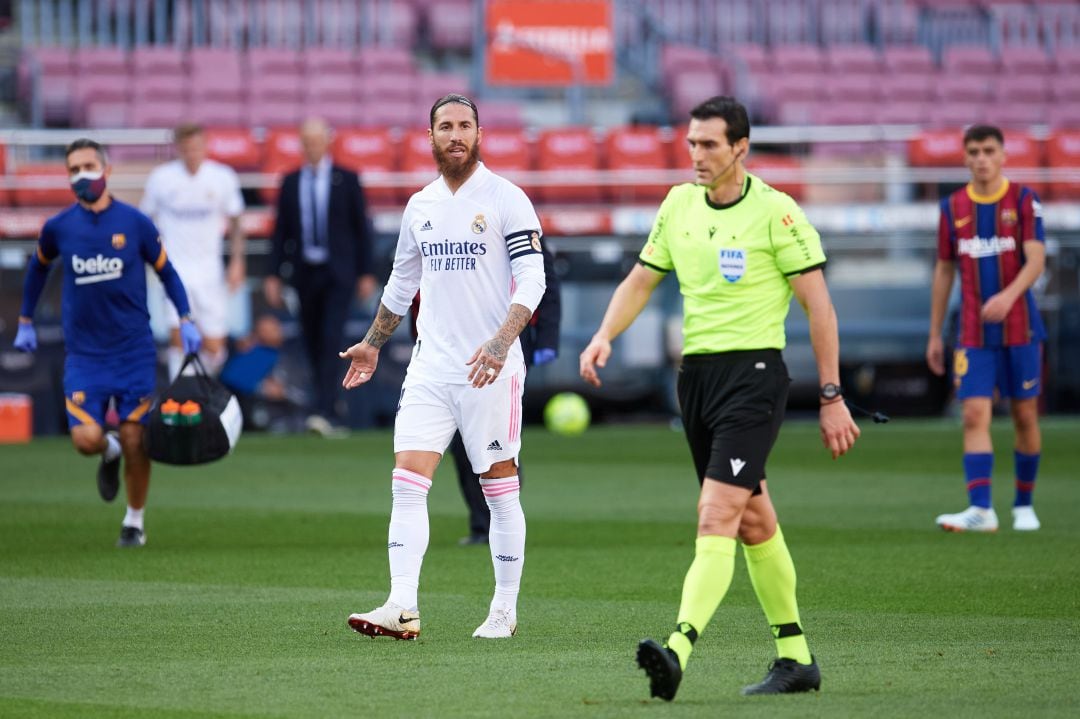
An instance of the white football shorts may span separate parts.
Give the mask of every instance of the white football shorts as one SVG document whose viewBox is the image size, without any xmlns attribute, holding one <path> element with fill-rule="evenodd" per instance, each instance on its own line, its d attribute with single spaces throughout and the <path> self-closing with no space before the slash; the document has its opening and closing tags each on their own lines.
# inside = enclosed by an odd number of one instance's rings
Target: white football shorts
<svg viewBox="0 0 1080 719">
<path fill-rule="evenodd" d="M 405 380 L 395 422 L 394 437 L 394 451 L 431 451 L 444 454 L 456 430 L 460 432 L 474 472 L 478 474 L 488 471 L 494 463 L 511 459 L 517 462 L 521 445 L 521 425 L 524 376 L 523 371 L 480 388 L 465 384 L 437 384 L 427 380 Z"/>
<path fill-rule="evenodd" d="M 182 277 L 195 324 L 204 337 L 223 338 L 228 336 L 228 322 L 229 294 L 227 283 L 220 279 L 209 281 L 191 281 Z M 165 299 L 164 309 L 168 326 L 173 329 L 179 326 L 179 316 L 171 301 Z"/>
</svg>

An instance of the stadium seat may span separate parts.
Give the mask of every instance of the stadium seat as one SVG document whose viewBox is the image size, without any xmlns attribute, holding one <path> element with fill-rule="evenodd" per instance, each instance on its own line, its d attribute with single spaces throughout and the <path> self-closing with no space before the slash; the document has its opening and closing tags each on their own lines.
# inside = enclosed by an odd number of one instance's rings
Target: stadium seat
<svg viewBox="0 0 1080 719">
<path fill-rule="evenodd" d="M 150 104 L 161 101 L 168 102 L 185 102 L 188 98 L 188 75 L 164 74 L 146 73 L 148 74 L 134 74 L 131 81 L 132 98 L 134 102 Z"/>
<path fill-rule="evenodd" d="M 335 71 L 328 71 L 324 73 L 306 76 L 302 80 L 302 98 L 305 103 L 314 103 L 326 100 L 341 100 L 351 102 L 358 91 L 354 89 L 354 79 L 352 75 L 345 75 L 339 74 Z"/>
<path fill-rule="evenodd" d="M 416 63 L 409 49 L 399 46 L 379 46 L 362 47 L 357 53 L 355 59 L 355 67 L 360 77 L 367 77 L 385 72 L 394 72 L 398 74 L 411 74 L 416 72 Z"/>
<path fill-rule="evenodd" d="M 128 116 L 129 125 L 136 128 L 171 128 L 176 126 L 179 122 L 188 117 L 188 106 L 186 100 L 167 100 L 161 99 L 156 101 L 132 102 Z"/>
<path fill-rule="evenodd" d="M 314 79 L 321 75 L 342 75 L 349 76 L 353 74 L 354 57 L 353 52 L 347 49 L 328 47 L 309 47 L 300 55 L 304 74 L 310 79 Z"/>
<path fill-rule="evenodd" d="M 768 54 L 764 46 L 756 43 L 744 43 L 731 46 L 725 50 L 723 54 L 725 62 L 734 64 L 735 69 L 753 74 L 768 73 L 770 66 Z"/>
<path fill-rule="evenodd" d="M 357 124 L 357 105 L 349 99 L 328 100 L 312 101 L 303 104 L 303 117 L 318 117 L 323 119 L 332 127 L 348 127 Z"/>
<path fill-rule="evenodd" d="M 1047 165 L 1051 168 L 1062 168 L 1075 169 L 1080 167 L 1080 121 L 1073 126 L 1077 129 L 1065 130 L 1059 130 L 1051 133 L 1046 144 Z M 1050 198 L 1056 200 L 1080 200 L 1080 181 L 1069 183 L 1052 183 L 1050 187 Z"/>
<path fill-rule="evenodd" d="M 1053 62 L 1044 49 L 1036 46 L 1006 46 L 1001 49 L 999 58 L 1002 71 L 1006 73 L 1030 75 L 1039 74 L 1049 74 L 1053 72 L 1054 66 Z"/>
<path fill-rule="evenodd" d="M 207 151 L 209 157 L 230 166 L 239 171 L 246 171 L 253 170 L 259 167 L 262 157 L 262 153 L 259 146 L 255 141 L 249 129 L 240 127 L 208 127 L 205 132 Z"/>
<path fill-rule="evenodd" d="M 962 105 L 972 103 L 983 103 L 989 100 L 991 96 L 991 76 L 971 74 L 966 75 L 942 73 L 944 74 L 935 81 L 934 86 L 938 101 L 944 105 Z"/>
<path fill-rule="evenodd" d="M 131 126 L 131 104 L 125 100 L 120 101 L 108 100 L 90 100 L 84 105 L 81 116 L 81 121 L 86 127 L 94 129 L 121 129 Z"/>
<path fill-rule="evenodd" d="M 909 141 L 908 152 L 909 163 L 914 166 L 927 167 L 962 167 L 964 163 L 963 132 L 959 125 L 946 129 L 924 130 L 916 137 Z"/>
<path fill-rule="evenodd" d="M 771 66 L 774 73 L 809 73 L 822 72 L 826 69 L 824 57 L 821 50 L 816 45 L 800 44 L 788 44 L 774 47 L 771 54 Z"/>
<path fill-rule="evenodd" d="M 991 75 L 998 70 L 998 64 L 990 49 L 983 45 L 953 45 L 945 48 L 942 52 L 941 66 L 943 71 L 948 74 Z"/>
<path fill-rule="evenodd" d="M 428 11 L 428 31 L 430 44 L 433 50 L 463 52 L 470 50 L 472 46 L 474 29 L 474 10 L 471 2 L 463 0 L 434 0 Z"/>
<path fill-rule="evenodd" d="M 613 128 L 607 132 L 603 145 L 607 168 L 611 170 L 627 170 L 660 171 L 668 169 L 672 163 L 670 132 L 653 127 Z M 663 199 L 670 188 L 670 182 L 656 182 L 610 187 L 611 202 L 634 201 L 656 202 Z"/>
<path fill-rule="evenodd" d="M 290 100 L 261 100 L 249 104 L 247 114 L 249 124 L 254 127 L 271 128 L 294 127 L 300 122 L 303 112 L 303 108 L 298 102 Z"/>
<path fill-rule="evenodd" d="M 1022 106 L 1026 104 L 1044 104 L 1049 100 L 1050 94 L 1049 88 L 1050 80 L 1046 75 L 1026 73 L 1022 74 L 1001 74 L 996 81 L 992 83 L 996 103 L 1017 106 Z"/>
<path fill-rule="evenodd" d="M 514 101 L 504 101 L 488 100 L 481 102 L 479 106 L 480 114 L 480 125 L 487 130 L 497 129 L 520 130 L 525 127 L 525 121 L 522 115 L 522 104 Z"/>
<path fill-rule="evenodd" d="M 823 103 L 819 105 L 813 117 L 815 124 L 828 125 L 864 125 L 873 124 L 877 118 L 877 103 L 873 101 L 866 102 L 854 101 L 838 101 Z"/>
<path fill-rule="evenodd" d="M 22 164 L 14 171 L 19 180 L 19 185 L 11 191 L 11 197 L 15 205 L 22 207 L 51 207 L 66 206 L 74 202 L 66 170 L 61 162 Z"/>
<path fill-rule="evenodd" d="M 936 69 L 931 52 L 925 45 L 886 45 L 882 52 L 882 60 L 886 70 L 894 74 L 925 76 L 935 72 Z"/>
<path fill-rule="evenodd" d="M 188 56 L 190 97 L 194 105 L 204 101 L 214 100 L 235 102 L 243 96 L 246 92 L 244 79 L 246 75 L 241 63 L 240 55 L 237 51 L 212 48 L 192 48 Z"/>
<path fill-rule="evenodd" d="M 469 79 L 465 74 L 450 72 L 427 72 L 417 74 L 414 81 L 415 89 L 415 98 L 420 106 L 431 106 L 439 98 L 449 93 L 454 92 L 468 94 L 471 90 L 471 85 Z"/>
<path fill-rule="evenodd" d="M 802 163 L 797 158 L 779 155 L 760 154 L 752 151 L 749 156 L 746 165 L 749 172 L 758 176 L 764 181 L 776 189 L 789 194 L 798 201 L 805 196 L 805 185 L 799 182 L 781 179 L 781 172 L 789 172 L 801 169 Z"/>
<path fill-rule="evenodd" d="M 1049 85 L 1049 93 L 1051 100 L 1055 103 L 1064 103 L 1080 101 L 1080 75 L 1068 76 L 1058 75 L 1052 79 Z"/>
<path fill-rule="evenodd" d="M 835 77 L 839 77 L 838 73 L 849 75 L 878 75 L 883 69 L 881 56 L 870 44 L 856 44 L 834 45 L 825 49 L 825 69 Z"/>
<path fill-rule="evenodd" d="M 265 75 L 281 76 L 301 74 L 301 68 L 299 54 L 293 50 L 285 48 L 267 47 L 256 47 L 248 50 L 244 59 L 246 63 L 249 80 Z"/>
<path fill-rule="evenodd" d="M 897 74 L 891 74 L 880 77 L 878 82 L 882 96 L 886 102 L 928 102 L 934 98 L 935 75 Z"/>
<path fill-rule="evenodd" d="M 429 107 L 420 107 L 410 100 L 409 101 L 359 102 L 354 105 L 354 121 L 357 126 L 364 127 L 409 129 L 414 128 L 427 128 L 429 124 L 428 117 Z"/>
<path fill-rule="evenodd" d="M 866 28 L 871 16 L 870 5 L 862 0 L 820 0 L 816 19 L 821 41 L 828 46 L 863 41 L 866 36 Z"/>
<path fill-rule="evenodd" d="M 801 99 L 803 100 L 789 100 L 781 102 L 773 108 L 772 115 L 773 121 L 777 124 L 787 126 L 801 126 L 812 125 L 816 122 L 816 118 L 820 103 L 813 100 Z"/>
<path fill-rule="evenodd" d="M 1044 150 L 1043 143 L 1035 138 L 1026 130 L 1010 129 L 1010 124 L 996 120 L 990 115 L 990 121 L 1002 126 L 1005 138 L 1005 150 L 1007 157 L 1005 172 L 1007 176 L 1010 169 L 1018 169 L 1029 170 L 1044 167 Z M 1044 182 L 1025 180 L 1021 183 L 1029 187 L 1042 197 L 1046 194 L 1047 186 Z M 1013 127 L 1021 126 L 1021 122 L 1013 123 Z M 1023 126 L 1029 126 L 1033 123 L 1029 122 Z"/>
<path fill-rule="evenodd" d="M 1080 75 L 1080 45 L 1068 46 L 1058 48 L 1054 54 L 1054 63 L 1059 78 L 1074 77 Z"/>
<path fill-rule="evenodd" d="M 188 74 L 187 57 L 183 50 L 176 46 L 155 45 L 157 46 L 142 46 L 134 48 L 131 53 L 131 65 L 133 74 L 137 80 L 141 76 L 153 75 L 158 76 L 180 76 Z"/>
<path fill-rule="evenodd" d="M 823 84 L 824 96 L 836 102 L 866 102 L 879 100 L 882 96 L 881 78 L 877 76 L 841 73 L 833 75 Z"/>
<path fill-rule="evenodd" d="M 719 73 L 713 69 L 701 69 L 677 74 L 669 87 L 672 118 L 680 122 L 687 117 L 690 110 L 705 99 L 724 92 L 723 81 Z"/>
<path fill-rule="evenodd" d="M 1054 102 L 1048 105 L 1046 112 L 1046 122 L 1052 128 L 1080 128 L 1080 99 L 1070 101 Z"/>
<path fill-rule="evenodd" d="M 193 99 L 190 104 L 188 113 L 191 121 L 207 126 L 234 127 L 245 124 L 247 117 L 246 105 L 239 98 L 231 100 L 205 100 L 197 101 Z"/>
<path fill-rule="evenodd" d="M 6 146 L 0 143 L 0 176 L 7 176 L 7 169 Z M 10 191 L 5 187 L 0 187 L 0 207 L 5 207 L 9 205 L 11 200 L 10 195 Z"/>
<path fill-rule="evenodd" d="M 876 109 L 875 122 L 879 124 L 911 124 L 918 125 L 923 123 L 930 114 L 932 106 L 930 102 L 900 100 L 879 104 Z"/>
<path fill-rule="evenodd" d="M 924 124 L 938 128 L 961 127 L 982 121 L 985 117 L 986 103 L 974 102 L 966 103 L 950 102 L 942 100 L 933 105 L 928 121 Z"/>
<path fill-rule="evenodd" d="M 413 173 L 414 177 L 411 182 L 404 190 L 404 197 L 408 197 L 438 177 L 439 173 L 432 155 L 431 143 L 426 130 L 412 129 L 403 133 L 397 147 L 400 154 L 401 172 Z"/>
<path fill-rule="evenodd" d="M 86 47 L 75 50 L 73 64 L 76 74 L 82 77 L 93 75 L 99 77 L 108 77 L 116 79 L 129 77 L 130 72 L 129 57 L 125 51 L 118 47 Z"/>
<path fill-rule="evenodd" d="M 387 35 L 383 40 L 394 46 L 409 48 L 416 46 L 418 39 L 418 30 L 420 23 L 419 11 L 415 3 L 407 2 L 392 2 L 382 5 L 389 11 L 389 17 L 386 21 Z"/>
<path fill-rule="evenodd" d="M 415 74 L 406 72 L 385 70 L 363 78 L 363 82 L 359 83 L 352 94 L 363 101 L 374 105 L 384 102 L 405 102 L 412 103 L 415 98 Z"/>
<path fill-rule="evenodd" d="M 343 129 L 335 132 L 332 150 L 332 154 L 336 162 L 359 173 L 363 182 L 365 173 L 378 172 L 393 172 L 397 170 L 397 160 L 400 153 L 398 145 L 390 131 L 385 129 Z M 365 197 L 370 203 L 378 205 L 394 205 L 404 201 L 403 191 L 387 187 L 374 187 L 364 182 Z"/>
<path fill-rule="evenodd" d="M 298 130 L 294 128 L 279 127 L 268 130 L 264 141 L 263 154 L 262 172 L 275 176 L 270 185 L 260 189 L 260 195 L 267 204 L 275 204 L 278 194 L 281 177 L 288 172 L 298 168 L 303 162 L 302 150 Z"/>
<path fill-rule="evenodd" d="M 500 173 L 518 173 L 531 170 L 534 165 L 531 143 L 523 131 L 514 129 L 485 129 L 480 147 L 481 157 L 485 164 L 493 170 Z M 523 187 L 527 192 L 531 192 L 531 188 Z"/>
<path fill-rule="evenodd" d="M 539 133 L 537 144 L 537 169 L 556 172 L 561 176 L 572 175 L 579 171 L 599 170 L 600 166 L 596 139 L 591 129 L 583 127 L 564 127 L 545 130 Z M 580 185 L 547 185 L 540 188 L 537 193 L 543 202 L 597 202 L 603 199 L 603 188 L 592 182 Z"/>
<path fill-rule="evenodd" d="M 305 80 L 298 74 L 252 73 L 249 77 L 247 84 L 250 102 L 254 105 L 266 101 L 285 101 L 297 103 L 302 99 L 302 88 Z"/>
</svg>

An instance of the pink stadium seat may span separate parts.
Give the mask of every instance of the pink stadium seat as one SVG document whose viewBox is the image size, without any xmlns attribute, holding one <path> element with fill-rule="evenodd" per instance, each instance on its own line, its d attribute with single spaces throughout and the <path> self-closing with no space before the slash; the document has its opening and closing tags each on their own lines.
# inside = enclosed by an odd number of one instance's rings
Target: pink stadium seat
<svg viewBox="0 0 1080 719">
<path fill-rule="evenodd" d="M 312 47 L 305 49 L 301 56 L 304 72 L 311 80 L 320 75 L 352 75 L 354 59 L 352 51 L 340 48 Z"/>
<path fill-rule="evenodd" d="M 71 48 L 47 46 L 39 46 L 25 50 L 23 54 L 23 62 L 28 62 L 32 59 L 37 62 L 43 73 L 51 75 L 65 75 L 73 72 L 73 53 Z"/>
<path fill-rule="evenodd" d="M 118 81 L 117 77 L 92 74 L 79 78 L 72 87 L 77 102 L 100 101 L 126 101 L 130 98 L 131 86 L 127 81 Z"/>
<path fill-rule="evenodd" d="M 1080 74 L 1076 75 L 1068 76 L 1059 75 L 1053 78 L 1049 85 L 1049 91 L 1051 99 L 1056 103 L 1078 101 L 1080 101 Z"/>
<path fill-rule="evenodd" d="M 1047 102 L 1050 96 L 1050 80 L 1045 74 L 1020 74 L 1000 74 L 996 81 L 992 83 L 996 101 L 1002 104 L 1025 104 L 1029 103 L 1040 104 Z"/>
<path fill-rule="evenodd" d="M 868 4 L 860 0 L 820 0 L 820 6 L 817 18 L 819 30 L 822 42 L 828 45 L 836 43 L 848 43 L 862 39 L 865 33 L 866 24 L 870 18 Z"/>
<path fill-rule="evenodd" d="M 397 170 L 397 161 L 400 153 L 390 131 L 385 129 L 341 129 L 335 132 L 332 151 L 335 161 L 359 173 L 363 177 L 364 172 L 392 172 Z M 377 188 L 365 184 L 365 195 L 367 200 L 375 204 L 385 205 L 399 203 L 405 199 L 403 193 L 393 188 L 382 187 Z"/>
<path fill-rule="evenodd" d="M 410 48 L 415 46 L 418 40 L 419 12 L 416 6 L 409 2 L 392 2 L 385 5 L 389 12 L 388 24 L 389 32 L 388 42 L 396 46 Z"/>
<path fill-rule="evenodd" d="M 860 102 L 875 101 L 881 98 L 882 89 L 879 78 L 871 75 L 845 74 L 835 74 L 830 80 L 823 85 L 824 95 L 832 100 L 840 102 L 850 102 L 855 101 Z"/>
<path fill-rule="evenodd" d="M 759 90 L 774 103 L 801 101 L 808 102 L 816 102 L 824 97 L 824 85 L 829 81 L 826 75 L 814 73 L 803 73 L 794 72 L 774 74 L 760 80 L 761 84 Z"/>
<path fill-rule="evenodd" d="M 480 114 L 480 126 L 486 129 L 519 130 L 525 126 L 521 104 L 513 101 L 492 101 L 485 101 L 479 106 Z"/>
<path fill-rule="evenodd" d="M 922 124 L 930 116 L 931 106 L 930 102 L 910 101 L 894 101 L 879 105 L 876 109 L 875 120 L 877 124 Z"/>
<path fill-rule="evenodd" d="M 305 103 L 303 107 L 303 115 L 308 116 L 321 117 L 332 127 L 348 127 L 356 124 L 355 104 L 351 99 L 331 99 Z"/>
<path fill-rule="evenodd" d="M 188 79 L 186 75 L 161 75 L 148 73 L 134 75 L 131 82 L 133 100 L 137 103 L 153 103 L 159 101 L 186 101 L 188 96 Z"/>
<path fill-rule="evenodd" d="M 933 98 L 936 81 L 936 75 L 923 75 L 901 74 L 899 75 L 887 75 L 880 78 L 879 84 L 883 98 L 887 101 L 928 101 Z"/>
<path fill-rule="evenodd" d="M 282 101 L 297 102 L 301 100 L 304 81 L 300 75 L 292 74 L 274 74 L 254 73 L 249 78 L 247 84 L 250 102 L 273 101 Z"/>
<path fill-rule="evenodd" d="M 1008 46 L 1003 48 L 1000 53 L 1000 61 L 1003 72 L 1018 74 L 1045 74 L 1053 72 L 1054 67 L 1052 61 L 1043 48 L 1031 46 Z"/>
<path fill-rule="evenodd" d="M 775 106 L 772 112 L 773 119 L 776 124 L 788 126 L 803 126 L 815 124 L 817 112 L 821 105 L 811 99 L 781 101 Z"/>
<path fill-rule="evenodd" d="M 355 91 L 360 99 L 375 104 L 383 102 L 412 102 L 415 98 L 415 85 L 414 74 L 385 71 L 364 78 L 363 82 L 359 83 Z"/>
<path fill-rule="evenodd" d="M 403 47 L 378 46 L 360 48 L 355 58 L 355 66 L 358 73 L 364 77 L 383 72 L 394 72 L 398 74 L 410 74 L 416 72 L 416 64 L 410 50 Z"/>
<path fill-rule="evenodd" d="M 77 74 L 84 77 L 88 75 L 118 77 L 127 77 L 130 71 L 129 59 L 125 51 L 119 48 L 89 47 L 76 50 L 74 56 L 74 67 Z"/>
<path fill-rule="evenodd" d="M 1020 127 L 1027 128 L 1035 124 L 1040 124 L 1044 122 L 1046 117 L 1046 106 L 1043 102 L 1035 101 L 1026 101 L 1021 104 L 996 102 L 988 105 L 985 111 L 986 122 L 1003 127 Z M 1011 147 L 1009 151 L 1010 165 L 1013 165 L 1013 153 Z"/>
<path fill-rule="evenodd" d="M 1070 101 L 1051 103 L 1048 107 L 1046 113 L 1046 118 L 1047 124 L 1054 128 L 1080 128 L 1080 99 Z"/>
<path fill-rule="evenodd" d="M 835 73 L 876 75 L 882 68 L 882 59 L 880 54 L 871 46 L 867 44 L 853 44 L 849 45 L 835 45 L 825 49 L 825 67 L 830 72 Z"/>
<path fill-rule="evenodd" d="M 131 109 L 129 103 L 125 101 L 94 100 L 87 103 L 83 110 L 82 123 L 88 127 L 96 129 L 107 128 L 124 128 L 130 126 Z"/>
<path fill-rule="evenodd" d="M 248 123 L 255 127 L 276 128 L 297 126 L 302 116 L 302 109 L 298 102 L 286 100 L 263 100 L 248 104 Z"/>
<path fill-rule="evenodd" d="M 222 162 L 240 171 L 253 170 L 259 167 L 261 159 L 261 151 L 254 139 L 250 130 L 246 128 L 236 127 L 218 127 L 208 126 L 205 132 L 208 156 L 215 160 Z"/>
<path fill-rule="evenodd" d="M 66 124 L 70 122 L 75 109 L 74 91 L 75 81 L 72 76 L 53 77 L 47 76 L 41 78 L 39 89 L 43 110 L 44 119 L 46 123 Z"/>
<path fill-rule="evenodd" d="M 561 176 L 583 170 L 596 170 L 600 167 L 597 143 L 591 129 L 583 127 L 565 127 L 540 131 L 537 143 L 537 170 L 557 171 Z M 602 188 L 595 183 L 581 185 L 549 185 L 541 188 L 538 192 L 542 202 L 596 202 L 602 200 Z"/>
<path fill-rule="evenodd" d="M 188 108 L 186 101 L 180 100 L 173 101 L 165 100 L 160 100 L 152 102 L 132 102 L 129 117 L 129 122 L 132 127 L 141 128 L 151 128 L 155 127 L 170 128 L 175 126 L 182 120 L 187 118 Z"/>
<path fill-rule="evenodd" d="M 774 47 L 771 58 L 771 64 L 774 72 L 799 72 L 804 73 L 817 72 L 825 70 L 825 62 L 822 52 L 817 46 L 801 44 L 792 44 Z"/>
<path fill-rule="evenodd" d="M 185 53 L 177 46 L 145 46 L 133 49 L 131 55 L 131 64 L 133 72 L 136 78 L 147 75 L 168 76 L 186 75 L 188 71 Z"/>
<path fill-rule="evenodd" d="M 429 39 L 433 49 L 439 51 L 469 51 L 472 46 L 474 19 L 473 3 L 460 0 L 442 0 L 431 5 L 428 12 L 428 21 Z"/>
<path fill-rule="evenodd" d="M 991 91 L 991 84 L 989 76 L 977 75 L 957 75 L 943 74 L 935 84 L 935 90 L 937 97 L 942 104 L 947 105 L 984 102 L 990 99 Z"/>
<path fill-rule="evenodd" d="M 614 128 L 607 133 L 603 144 L 607 167 L 612 170 L 667 170 L 670 164 L 670 148 L 662 130 L 654 127 Z M 611 188 L 610 200 L 614 202 L 627 201 L 654 201 L 662 200 L 670 188 L 670 183 L 636 184 Z"/>
<path fill-rule="evenodd" d="M 961 127 L 983 121 L 986 115 L 986 103 L 970 102 L 961 103 L 957 102 L 938 102 L 932 107 L 930 117 L 927 124 L 933 127 Z"/>
<path fill-rule="evenodd" d="M 305 102 L 317 102 L 335 100 L 352 102 L 358 94 L 358 90 L 354 86 L 354 76 L 340 74 L 330 71 L 304 77 L 302 81 L 302 94 Z"/>
<path fill-rule="evenodd" d="M 814 124 L 829 125 L 864 125 L 875 124 L 877 117 L 877 104 L 873 102 L 830 102 L 819 105 L 814 116 Z"/>
<path fill-rule="evenodd" d="M 201 71 L 197 75 L 194 71 L 189 78 L 189 94 L 193 103 L 208 101 L 229 101 L 234 102 L 246 94 L 245 82 L 242 75 L 238 69 L 228 67 L 219 73 L 210 73 Z"/>
<path fill-rule="evenodd" d="M 1080 74 L 1080 45 L 1075 46 L 1057 48 L 1054 57 L 1054 61 L 1057 71 L 1059 77 L 1070 77 Z"/>
<path fill-rule="evenodd" d="M 763 45 L 747 43 L 730 46 L 722 53 L 726 61 L 733 62 L 737 69 L 744 69 L 754 74 L 767 72 L 770 66 L 767 51 Z"/>
<path fill-rule="evenodd" d="M 418 107 L 412 100 L 404 101 L 364 102 L 356 103 L 354 109 L 354 125 L 361 127 L 394 128 L 404 129 L 428 127 L 428 108 Z"/>
<path fill-rule="evenodd" d="M 942 69 L 947 73 L 954 74 L 992 74 L 997 70 L 998 64 L 989 48 L 981 45 L 954 45 L 945 48 L 942 53 Z"/>
<path fill-rule="evenodd" d="M 887 70 L 893 73 L 903 74 L 924 75 L 932 73 L 936 71 L 931 51 L 927 47 L 920 45 L 887 45 L 882 52 L 882 59 Z"/>
<path fill-rule="evenodd" d="M 250 48 L 246 55 L 246 60 L 249 77 L 253 78 L 259 75 L 299 75 L 301 71 L 298 52 L 284 48 Z"/>
<path fill-rule="evenodd" d="M 416 90 L 415 99 L 422 105 L 426 104 L 430 107 L 437 99 L 451 92 L 455 92 L 469 94 L 471 87 L 468 77 L 461 73 L 440 72 L 436 73 L 421 73 L 416 75 L 414 82 Z"/>
<path fill-rule="evenodd" d="M 239 76 L 243 75 L 242 54 L 236 50 L 217 48 L 195 47 L 190 50 L 188 58 L 188 67 L 192 75 L 199 77 L 217 74 L 225 74 L 229 76 Z"/>
<path fill-rule="evenodd" d="M 678 74 L 672 80 L 669 90 L 671 94 L 671 110 L 672 116 L 677 122 L 685 119 L 692 108 L 707 98 L 723 93 L 724 89 L 723 81 L 719 73 L 714 70 L 697 70 Z"/>
<path fill-rule="evenodd" d="M 192 101 L 189 110 L 189 116 L 193 122 L 197 122 L 205 126 L 234 127 L 244 124 L 247 119 L 246 105 L 237 97 L 232 100 L 203 100 L 198 102 Z"/>
</svg>

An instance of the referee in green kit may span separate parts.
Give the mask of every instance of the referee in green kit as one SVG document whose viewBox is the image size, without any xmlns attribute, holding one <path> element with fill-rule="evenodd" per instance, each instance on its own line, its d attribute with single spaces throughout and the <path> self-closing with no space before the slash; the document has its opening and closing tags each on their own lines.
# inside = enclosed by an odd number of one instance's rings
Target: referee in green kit
<svg viewBox="0 0 1080 719">
<path fill-rule="evenodd" d="M 663 644 L 647 639 L 638 644 L 637 661 L 649 676 L 652 696 L 673 700 L 695 643 L 728 590 L 733 576 L 737 538 L 742 543 L 750 578 L 775 639 L 778 655 L 762 682 L 743 688 L 744 695 L 801 692 L 820 689 L 820 674 L 803 633 L 796 598 L 796 575 L 766 484 L 766 462 L 783 420 L 790 379 L 780 353 L 785 344 L 784 322 L 793 294 L 807 314 L 820 383 L 820 426 L 823 443 L 835 459 L 851 449 L 860 432 L 845 405 L 839 383 L 837 321 L 823 274 L 825 258 L 818 235 L 794 200 L 747 172 L 743 163 L 749 147 L 749 122 L 745 108 L 731 97 L 715 97 L 693 108 L 686 140 L 697 181 L 673 187 L 662 204 L 639 261 L 615 291 L 598 331 L 580 357 L 580 373 L 587 382 L 599 387 L 598 367 L 603 368 L 611 352 L 611 341 L 629 327 L 667 272 L 676 272 L 684 302 L 684 356 L 677 381 L 685 431 L 701 486 L 695 557 L 686 576 L 675 630 Z"/>
</svg>

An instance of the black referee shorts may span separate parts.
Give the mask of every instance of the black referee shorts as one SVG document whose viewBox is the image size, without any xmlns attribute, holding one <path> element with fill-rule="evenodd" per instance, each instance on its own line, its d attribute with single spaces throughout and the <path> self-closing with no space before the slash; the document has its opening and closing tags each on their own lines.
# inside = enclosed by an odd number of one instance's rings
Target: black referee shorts
<svg viewBox="0 0 1080 719">
<path fill-rule="evenodd" d="M 700 482 L 707 478 L 749 489 L 760 495 L 760 481 L 764 479 L 766 462 L 783 421 L 790 380 L 779 349 L 765 349 L 701 355 L 685 355 L 679 371 L 678 392 L 685 432 Z"/>
</svg>

